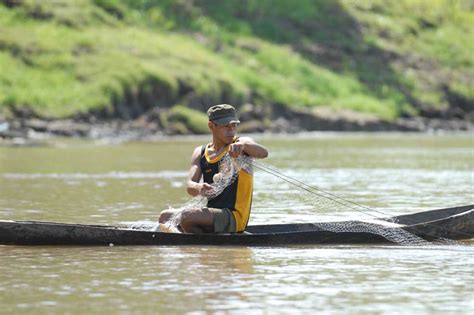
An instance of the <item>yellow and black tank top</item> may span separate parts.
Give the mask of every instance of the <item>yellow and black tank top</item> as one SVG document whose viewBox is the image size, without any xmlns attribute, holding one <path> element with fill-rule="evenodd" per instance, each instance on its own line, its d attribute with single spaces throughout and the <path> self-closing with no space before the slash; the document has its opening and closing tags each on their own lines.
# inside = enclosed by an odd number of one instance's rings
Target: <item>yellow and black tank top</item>
<svg viewBox="0 0 474 315">
<path fill-rule="evenodd" d="M 235 181 L 224 189 L 218 196 L 212 199 L 208 200 L 207 207 L 214 208 L 227 208 L 231 210 L 236 222 L 236 231 L 240 232 L 244 231 L 248 223 L 251 209 L 253 188 L 253 175 L 242 168 L 239 172 Z M 208 154 L 208 149 L 210 144 L 206 145 L 203 145 L 201 150 L 200 165 L 202 172 L 204 182 L 212 184 L 214 175 L 219 173 L 219 162 L 224 156 L 227 153 L 228 147 L 220 154 L 211 160 Z"/>
</svg>

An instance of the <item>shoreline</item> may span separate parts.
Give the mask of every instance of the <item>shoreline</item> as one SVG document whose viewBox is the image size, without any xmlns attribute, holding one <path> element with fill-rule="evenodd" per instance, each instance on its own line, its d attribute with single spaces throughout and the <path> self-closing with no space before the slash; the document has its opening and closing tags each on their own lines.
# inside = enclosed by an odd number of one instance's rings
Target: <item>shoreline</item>
<svg viewBox="0 0 474 315">
<path fill-rule="evenodd" d="M 142 118 L 134 120 L 108 120 L 91 122 L 79 121 L 72 119 L 49 119 L 30 118 L 26 119 L 20 119 L 0 120 L 0 146 L 30 146 L 39 145 L 43 142 L 56 138 L 71 138 L 87 140 L 101 140 L 111 143 L 120 143 L 134 141 L 157 141 L 161 140 L 195 138 L 197 136 L 203 136 L 207 134 L 180 133 L 175 130 L 162 128 L 153 121 L 148 121 Z M 440 134 L 453 133 L 465 134 L 474 133 L 474 122 L 467 120 L 452 120 L 430 119 L 417 117 L 409 119 L 400 119 L 394 122 L 373 121 L 369 122 L 334 120 L 321 120 L 319 124 L 315 124 L 309 128 L 303 128 L 304 124 L 296 120 L 291 120 L 284 118 L 278 118 L 270 128 L 263 129 L 260 122 L 256 120 L 245 121 L 240 125 L 239 134 L 251 134 L 257 136 L 278 136 L 289 137 L 322 134 L 358 133 L 365 134 L 369 133 L 378 134 L 402 133 L 413 134 Z"/>
</svg>

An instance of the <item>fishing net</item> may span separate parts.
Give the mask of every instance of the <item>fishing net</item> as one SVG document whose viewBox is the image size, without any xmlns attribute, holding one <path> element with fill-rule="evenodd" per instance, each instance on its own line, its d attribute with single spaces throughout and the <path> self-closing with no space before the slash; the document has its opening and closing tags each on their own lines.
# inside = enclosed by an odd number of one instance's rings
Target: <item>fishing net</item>
<svg viewBox="0 0 474 315">
<path fill-rule="evenodd" d="M 134 229 L 160 230 L 170 232 L 179 232 L 178 227 L 181 215 L 184 210 L 205 207 L 207 201 L 212 199 L 221 194 L 223 190 L 234 182 L 238 177 L 240 171 L 244 170 L 252 175 L 254 168 L 272 175 L 287 183 L 295 186 L 307 193 L 303 200 L 311 205 L 311 207 L 325 213 L 334 213 L 339 211 L 363 213 L 368 218 L 341 222 L 336 221 L 332 222 L 316 222 L 312 224 L 315 230 L 323 230 L 340 233 L 343 232 L 356 232 L 369 233 L 379 235 L 392 242 L 403 245 L 424 245 L 428 243 L 421 238 L 403 229 L 403 225 L 400 225 L 387 219 L 388 215 L 382 212 L 353 202 L 288 176 L 273 168 L 259 161 L 256 161 L 247 156 L 241 156 L 237 158 L 233 158 L 228 153 L 219 161 L 219 172 L 213 178 L 212 189 L 205 195 L 200 195 L 193 198 L 179 208 L 169 209 L 173 213 L 166 224 L 154 225 L 134 225 Z"/>
<path fill-rule="evenodd" d="M 237 158 L 233 158 L 227 153 L 219 162 L 219 172 L 213 176 L 213 183 L 210 185 L 214 188 L 210 192 L 203 196 L 208 200 L 214 199 L 215 198 L 222 193 L 224 189 L 232 184 L 238 178 L 239 172 L 243 169 L 248 173 L 253 174 L 252 159 L 246 156 L 240 156 Z"/>
<path fill-rule="evenodd" d="M 332 213 L 343 212 L 363 214 L 365 218 L 356 220 L 325 222 L 316 222 L 312 224 L 316 230 L 324 230 L 337 233 L 349 232 L 360 233 L 368 233 L 382 236 L 391 242 L 403 245 L 425 245 L 429 243 L 421 238 L 403 229 L 404 226 L 392 221 L 386 213 L 364 206 L 343 198 L 337 195 L 288 176 L 273 168 L 259 161 L 253 161 L 254 167 L 277 177 L 283 181 L 297 187 L 306 193 L 304 198 L 299 199 L 310 204 L 312 208 L 317 210 L 322 213 Z"/>
<path fill-rule="evenodd" d="M 391 242 L 403 245 L 423 245 L 428 244 L 428 242 L 417 236 L 404 230 L 402 225 L 388 224 L 388 222 L 380 220 L 378 221 L 374 220 L 373 222 L 363 221 L 326 222 L 313 223 L 314 226 L 320 229 L 338 233 L 341 232 L 351 232 L 368 233 L 382 236 L 383 237 Z"/>
</svg>

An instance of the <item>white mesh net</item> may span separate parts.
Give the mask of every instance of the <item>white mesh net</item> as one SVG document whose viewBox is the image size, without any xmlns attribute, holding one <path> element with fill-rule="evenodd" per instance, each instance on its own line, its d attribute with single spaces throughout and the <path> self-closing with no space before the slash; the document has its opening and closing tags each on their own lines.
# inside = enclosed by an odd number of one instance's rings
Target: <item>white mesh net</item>
<svg viewBox="0 0 474 315">
<path fill-rule="evenodd" d="M 403 245 L 425 245 L 428 243 L 421 238 L 403 229 L 403 225 L 397 224 L 381 217 L 388 217 L 384 213 L 352 202 L 287 176 L 277 170 L 247 156 L 241 156 L 237 158 L 233 158 L 227 154 L 219 161 L 219 172 L 214 176 L 212 185 L 213 189 L 205 195 L 200 195 L 191 199 L 179 208 L 169 209 L 174 213 L 167 222 L 168 223 L 159 225 L 160 231 L 174 232 L 178 232 L 178 225 L 180 221 L 180 216 L 183 210 L 201 208 L 205 206 L 207 202 L 222 193 L 224 189 L 230 185 L 238 178 L 238 174 L 242 169 L 251 174 L 254 167 L 262 171 L 267 172 L 279 178 L 284 181 L 296 186 L 309 193 L 304 199 L 305 202 L 310 203 L 312 208 L 327 213 L 332 213 L 340 211 L 347 211 L 363 213 L 371 217 L 366 220 L 355 220 L 339 222 L 319 222 L 313 223 L 315 229 L 320 229 L 335 232 L 361 232 L 379 235 L 392 242 Z M 136 224 L 131 228 L 142 230 L 151 230 L 156 231 L 158 228 L 158 224 Z"/>
<path fill-rule="evenodd" d="M 219 162 L 219 173 L 215 174 L 213 178 L 213 183 L 210 185 L 214 188 L 210 192 L 204 196 L 208 200 L 214 199 L 223 192 L 225 188 L 231 185 L 236 180 L 241 169 L 244 168 L 249 172 L 251 172 L 251 159 L 247 157 L 242 156 L 238 158 L 233 158 L 227 153 Z"/>
<path fill-rule="evenodd" d="M 380 220 L 373 220 L 372 222 L 366 221 L 355 221 L 333 222 L 322 222 L 314 223 L 314 226 L 332 232 L 360 232 L 380 235 L 391 242 L 403 245 L 423 245 L 428 244 L 428 242 L 417 236 L 404 230 L 401 225 L 396 225 Z"/>
<path fill-rule="evenodd" d="M 254 161 L 253 164 L 255 168 L 271 174 L 290 184 L 296 186 L 306 192 L 305 196 L 299 196 L 300 201 L 310 204 L 312 209 L 316 209 L 323 213 L 335 213 L 339 212 L 362 213 L 369 218 L 356 220 L 325 222 L 319 222 L 313 223 L 316 229 L 320 229 L 338 233 L 349 232 L 359 232 L 380 235 L 391 242 L 403 245 L 425 245 L 429 243 L 421 238 L 403 229 L 403 225 L 397 224 L 388 219 L 388 215 L 384 213 L 353 202 L 342 198 L 332 193 L 323 190 L 282 174 L 281 172 L 258 161 Z"/>
</svg>

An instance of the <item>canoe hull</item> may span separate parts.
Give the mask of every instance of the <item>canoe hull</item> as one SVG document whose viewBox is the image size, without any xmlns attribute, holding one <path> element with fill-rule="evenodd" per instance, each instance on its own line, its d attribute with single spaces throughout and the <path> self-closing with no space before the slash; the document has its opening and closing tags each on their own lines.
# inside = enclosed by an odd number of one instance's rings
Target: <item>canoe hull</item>
<svg viewBox="0 0 474 315">
<path fill-rule="evenodd" d="M 246 246 L 278 246 L 301 245 L 336 244 L 376 244 L 393 243 L 380 235 L 367 232 L 331 232 L 321 228 L 321 223 L 260 225 L 248 226 L 248 233 L 228 234 L 185 234 L 165 233 L 136 230 L 113 226 L 70 224 L 30 221 L 0 221 L 0 245 L 69 245 L 92 246 L 129 245 L 157 245 L 164 246 L 187 245 Z M 406 225 L 402 228 L 428 241 L 447 239 L 455 240 L 470 239 L 474 237 L 474 205 L 472 205 L 424 212 L 426 218 L 436 220 L 422 221 L 423 212 L 405 216 L 386 218 L 387 221 L 417 222 L 414 224 Z"/>
<path fill-rule="evenodd" d="M 353 244 L 376 243 L 389 243 L 386 239 L 378 235 L 367 233 L 338 233 L 327 231 L 309 231 L 256 234 L 188 234 L 166 233 L 131 230 L 126 229 L 80 225 L 53 224 L 45 222 L 36 222 L 26 223 L 13 222 L 0 224 L 0 244 L 5 245 L 80 245 L 84 246 L 125 245 L 159 245 L 163 246 L 186 245 L 205 245 L 230 246 L 234 245 L 249 246 L 275 246 L 321 244 Z"/>
</svg>

